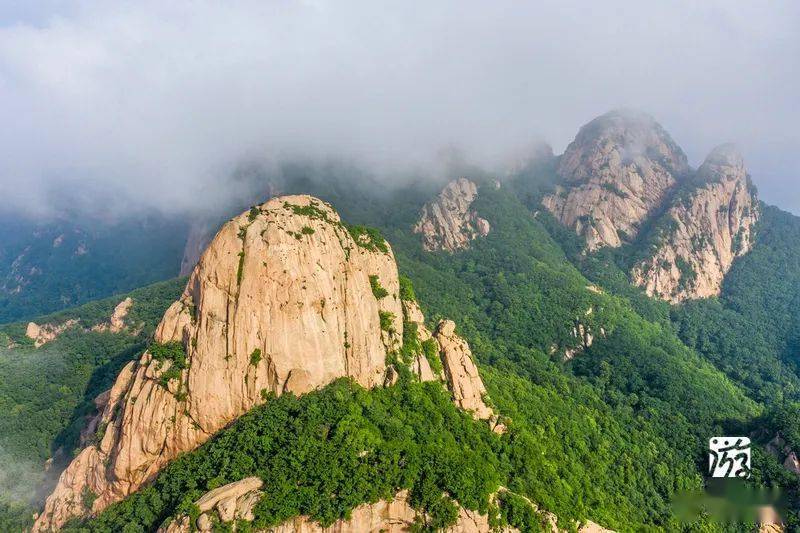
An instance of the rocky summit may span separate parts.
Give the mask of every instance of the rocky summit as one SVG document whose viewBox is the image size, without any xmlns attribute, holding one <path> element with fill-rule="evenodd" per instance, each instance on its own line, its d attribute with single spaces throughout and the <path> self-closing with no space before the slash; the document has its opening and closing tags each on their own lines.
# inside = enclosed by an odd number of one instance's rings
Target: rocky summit
<svg viewBox="0 0 800 533">
<path fill-rule="evenodd" d="M 225 224 L 202 255 L 180 299 L 170 306 L 157 328 L 154 342 L 138 361 L 126 364 L 110 391 L 103 394 L 102 410 L 90 425 L 105 428 L 100 441 L 83 449 L 61 476 L 34 528 L 39 532 L 61 527 L 69 518 L 101 510 L 137 490 L 180 453 L 194 449 L 226 425 L 272 395 L 306 393 L 345 376 L 368 388 L 391 383 L 395 370 L 387 364 L 387 354 L 399 349 L 405 312 L 411 322 L 418 321 L 424 340 L 431 337 L 417 304 L 408 304 L 405 311 L 399 295 L 398 273 L 391 247 L 380 236 L 346 227 L 330 205 L 306 195 L 275 198 L 236 217 Z M 443 321 L 433 336 L 454 401 L 480 419 L 491 419 L 496 432 L 503 430 L 492 410 L 483 403 L 485 390 L 465 341 L 456 336 L 453 322 Z M 423 356 L 414 365 L 423 380 L 439 380 Z M 83 494 L 97 495 L 87 510 Z"/>
<path fill-rule="evenodd" d="M 727 144 L 714 149 L 697 172 L 693 186 L 675 199 L 659 229 L 654 250 L 651 256 L 634 267 L 632 277 L 634 283 L 645 288 L 648 294 L 674 302 L 719 295 L 724 277 L 736 258 L 746 254 L 753 246 L 754 228 L 759 216 L 759 208 L 753 187 L 749 182 L 743 159 L 734 146 Z"/>
<path fill-rule="evenodd" d="M 596 118 L 581 128 L 574 141 L 569 145 L 559 161 L 557 172 L 563 181 L 554 193 L 543 198 L 543 205 L 561 222 L 585 238 L 587 249 L 591 251 L 604 246 L 617 247 L 636 238 L 643 224 L 659 209 L 674 187 L 679 183 L 689 170 L 686 156 L 665 130 L 649 115 L 632 111 L 614 111 Z"/>
<path fill-rule="evenodd" d="M 629 272 L 632 283 L 645 289 L 647 294 L 673 303 L 719 295 L 724 277 L 736 259 L 752 249 L 755 227 L 759 214 L 759 205 L 741 156 L 729 143 L 716 148 L 695 173 L 688 167 L 685 155 L 663 128 L 648 115 L 627 111 L 615 111 L 597 118 L 584 126 L 562 156 L 558 164 L 559 181 L 555 193 L 544 196 L 542 203 L 558 220 L 584 238 L 586 254 L 604 247 L 631 246 L 637 258 Z"/>
</svg>

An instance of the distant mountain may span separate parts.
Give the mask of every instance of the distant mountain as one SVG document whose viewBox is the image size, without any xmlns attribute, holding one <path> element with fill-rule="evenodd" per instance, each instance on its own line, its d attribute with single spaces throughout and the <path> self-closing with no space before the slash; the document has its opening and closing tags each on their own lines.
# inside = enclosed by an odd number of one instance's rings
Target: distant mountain
<svg viewBox="0 0 800 533">
<path fill-rule="evenodd" d="M 36 528 L 69 531 L 181 531 L 227 529 L 288 532 L 333 530 L 577 531 L 724 531 L 779 527 L 763 518 L 722 525 L 706 514 L 687 518 L 673 502 L 713 488 L 706 474 L 708 439 L 720 435 L 745 435 L 753 440 L 753 486 L 780 488 L 785 496 L 784 527 L 791 531 L 800 524 L 800 318 L 800 219 L 759 202 L 740 156 L 728 145 L 715 149 L 697 171 L 689 168 L 679 147 L 650 116 L 616 111 L 589 123 L 562 157 L 542 149 L 506 177 L 474 170 L 453 182 L 389 189 L 367 176 L 339 168 L 293 168 L 276 198 L 256 202 L 191 245 L 201 253 L 188 278 L 0 328 L 0 450 L 35 464 L 49 458 L 50 478 L 65 467 L 48 501 L 11 499 L 0 483 L 0 525 L 15 531 L 31 526 L 33 507 L 40 511 Z"/>
<path fill-rule="evenodd" d="M 639 112 L 615 111 L 597 118 L 584 126 L 559 160 L 557 171 L 560 177 L 555 192 L 544 196 L 541 202 L 558 220 L 584 238 L 588 252 L 604 247 L 617 248 L 624 246 L 638 248 L 637 260 L 630 270 L 633 283 L 645 288 L 648 294 L 674 302 L 720 295 L 725 274 L 729 271 L 735 259 L 752 249 L 759 212 L 758 201 L 741 157 L 732 145 L 717 147 L 696 172 L 690 169 L 682 150 L 653 118 Z"/>
<path fill-rule="evenodd" d="M 153 282 L 178 276 L 181 256 L 189 226 L 180 218 L 151 213 L 146 215 L 124 216 L 117 220 L 96 219 L 86 216 L 61 216 L 51 220 L 32 219 L 10 214 L 0 215 L 0 324 L 36 316 L 75 306 L 88 301 L 128 291 Z"/>
<path fill-rule="evenodd" d="M 665 130 L 651 116 L 635 111 L 615 111 L 597 118 L 584 126 L 559 160 L 557 171 L 563 182 L 554 193 L 545 197 L 542 204 L 562 222 L 585 238 L 588 250 L 595 250 L 602 246 L 618 247 L 637 238 L 642 228 L 662 207 L 672 192 L 689 172 L 686 156 Z"/>
</svg>

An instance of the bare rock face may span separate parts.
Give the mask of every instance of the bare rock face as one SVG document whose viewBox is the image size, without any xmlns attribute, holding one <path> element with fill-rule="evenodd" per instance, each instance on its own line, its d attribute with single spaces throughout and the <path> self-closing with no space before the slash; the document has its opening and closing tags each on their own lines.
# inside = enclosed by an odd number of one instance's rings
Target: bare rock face
<svg viewBox="0 0 800 533">
<path fill-rule="evenodd" d="M 447 184 L 436 199 L 423 207 L 420 219 L 413 229 L 414 233 L 422 234 L 424 248 L 429 251 L 445 250 L 452 252 L 469 247 L 469 242 L 480 236 L 485 237 L 490 231 L 489 222 L 479 217 L 471 206 L 477 196 L 477 185 L 473 182 L 464 178 L 460 178 Z"/>
<path fill-rule="evenodd" d="M 457 406 L 472 413 L 475 418 L 487 420 L 494 416 L 494 412 L 484 402 L 486 390 L 475 365 L 472 359 L 471 351 L 467 343 L 455 333 L 455 323 L 449 320 L 442 320 L 437 326 L 434 336 L 440 347 L 440 354 L 447 382 Z"/>
<path fill-rule="evenodd" d="M 182 347 L 186 358 L 158 359 L 147 350 L 137 363 L 129 363 L 117 379 L 101 418 L 107 427 L 100 443 L 85 448 L 63 473 L 33 530 L 44 531 L 60 527 L 70 517 L 99 511 L 137 490 L 178 454 L 196 448 L 217 431 L 267 397 L 267 393 L 304 393 L 347 375 L 366 388 L 384 384 L 386 353 L 399 346 L 403 328 L 401 304 L 398 297 L 375 298 L 368 278 L 375 275 L 391 296 L 399 293 L 397 267 L 388 243 L 384 252 L 366 239 L 357 244 L 329 205 L 308 196 L 278 197 L 229 221 L 217 234 L 193 271 L 182 297 L 167 310 L 154 335 L 158 344 Z M 90 510 L 84 507 L 85 494 L 97 495 Z M 391 322 L 388 332 L 381 329 L 379 312 Z"/>
<path fill-rule="evenodd" d="M 34 322 L 28 322 L 26 329 L 26 337 L 34 341 L 34 347 L 39 348 L 46 344 L 55 340 L 68 329 L 79 325 L 79 320 L 75 319 L 70 319 L 58 324 L 49 323 L 40 325 Z M 129 296 L 117 305 L 109 318 L 108 322 L 103 322 L 92 327 L 90 331 L 99 332 L 103 332 L 120 333 L 125 327 L 125 319 L 133 305 L 133 301 Z"/>
<path fill-rule="evenodd" d="M 758 513 L 758 533 L 782 533 L 786 530 L 782 522 L 782 520 L 776 509 L 772 506 L 766 505 L 768 506 L 762 506 L 757 509 Z"/>
<path fill-rule="evenodd" d="M 212 513 L 224 523 L 234 523 L 239 520 L 250 521 L 254 519 L 253 511 L 261 496 L 259 489 L 263 486 L 263 481 L 256 477 L 251 477 L 219 487 L 207 493 L 194 503 L 201 514 L 192 528 L 189 517 L 184 516 L 172 521 L 165 527 L 159 528 L 159 533 L 189 533 L 193 531 L 207 532 L 213 530 Z"/>
<path fill-rule="evenodd" d="M 108 331 L 112 333 L 120 333 L 125 327 L 125 319 L 133 305 L 133 298 L 127 297 L 116 306 L 111 315 L 108 322 L 105 322 L 92 327 L 92 331 L 96 331 L 100 332 L 104 331 Z"/>
<path fill-rule="evenodd" d="M 780 434 L 776 434 L 769 442 L 766 447 L 767 451 L 778 459 L 783 461 L 784 468 L 791 472 L 800 475 L 800 461 L 796 452 L 787 443 Z"/>
<path fill-rule="evenodd" d="M 753 246 L 754 227 L 759 217 L 758 203 L 748 179 L 743 160 L 732 145 L 723 145 L 714 149 L 697 172 L 695 189 L 677 198 L 666 215 L 666 223 L 657 239 L 657 246 L 651 257 L 634 268 L 632 274 L 633 282 L 645 288 L 649 295 L 659 297 L 675 303 L 691 299 L 715 296 L 720 293 L 723 279 L 735 259 L 747 253 Z"/>
<path fill-rule="evenodd" d="M 409 503 L 408 491 L 403 490 L 390 501 L 382 500 L 372 504 L 364 504 L 352 509 L 350 520 L 340 520 L 325 528 L 305 516 L 297 517 L 276 527 L 269 528 L 270 533 L 399 533 L 412 531 L 415 521 L 419 514 Z M 447 529 L 445 533 L 484 533 L 490 531 L 488 516 L 460 507 L 457 523 Z M 182 517 L 171 522 L 167 528 L 162 529 L 159 533 L 188 533 L 193 530 L 188 517 Z M 197 521 L 195 530 L 204 531 L 211 531 L 211 522 L 204 513 Z M 245 499 L 258 492 L 254 489 L 248 494 L 237 495 L 239 499 Z M 505 529 L 502 533 L 511 533 L 515 529 Z M 208 511 L 201 507 L 201 512 Z M 208 493 L 198 503 L 207 497 Z"/>
<path fill-rule="evenodd" d="M 417 335 L 421 343 L 431 339 L 432 335 L 426 326 L 424 316 L 416 301 L 403 300 L 402 303 L 405 321 L 415 325 L 417 329 Z M 431 365 L 427 358 L 424 354 L 418 354 L 411 364 L 411 370 L 422 382 L 435 381 L 443 381 L 443 377 L 432 369 Z"/>
<path fill-rule="evenodd" d="M 543 205 L 560 221 L 585 238 L 588 250 L 592 251 L 604 246 L 617 247 L 637 236 L 643 223 L 662 205 L 669 193 L 689 170 L 685 154 L 658 123 L 648 115 L 630 111 L 614 111 L 597 118 L 583 127 L 561 157 L 557 170 L 565 182 L 555 193 L 544 198 Z"/>
<path fill-rule="evenodd" d="M 415 530 L 415 522 L 422 516 L 410 505 L 408 490 L 399 491 L 391 500 L 383 500 L 370 504 L 363 504 L 353 509 L 349 520 L 340 520 L 328 527 L 323 527 L 306 516 L 300 516 L 268 529 L 269 533 L 406 533 Z M 202 514 L 192 525 L 188 516 L 182 516 L 173 520 L 165 527 L 160 528 L 158 533 L 189 533 L 193 531 L 212 531 L 212 514 L 222 522 L 230 523 L 233 530 L 237 530 L 235 520 L 252 521 L 254 507 L 261 495 L 259 490 L 263 483 L 257 478 L 248 478 L 211 491 L 195 502 Z M 518 529 L 507 526 L 500 529 L 490 527 L 488 516 L 459 506 L 459 513 L 455 524 L 446 529 L 443 533 L 519 533 Z M 536 504 L 523 497 L 533 507 L 534 511 L 544 516 L 549 530 L 553 533 L 561 533 L 555 515 L 540 510 Z M 582 524 L 575 524 L 578 533 L 615 533 L 591 521 L 586 521 Z M 501 487 L 498 492 L 508 490 Z M 496 501 L 496 493 L 491 500 Z"/>
<path fill-rule="evenodd" d="M 47 324 L 39 325 L 33 322 L 29 322 L 26 328 L 26 337 L 34 341 L 35 348 L 39 348 L 44 345 L 58 338 L 58 336 L 69 328 L 77 325 L 78 321 L 74 319 L 70 319 L 60 324 Z"/>
<path fill-rule="evenodd" d="M 586 323 L 585 318 L 576 318 L 573 323 L 573 327 L 571 335 L 578 343 L 564 350 L 564 360 L 569 361 L 592 346 L 597 335 L 601 338 L 606 338 L 606 330 L 601 326 L 595 331 L 591 325 Z M 594 308 L 590 306 L 584 314 L 588 318 L 594 312 Z M 559 348 L 556 344 L 551 347 L 551 353 L 555 353 Z"/>
</svg>

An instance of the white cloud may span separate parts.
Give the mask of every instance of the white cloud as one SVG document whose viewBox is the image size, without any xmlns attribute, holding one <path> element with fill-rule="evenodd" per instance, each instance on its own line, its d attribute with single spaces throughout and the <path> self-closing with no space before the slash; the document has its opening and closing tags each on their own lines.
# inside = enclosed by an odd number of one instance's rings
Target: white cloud
<svg viewBox="0 0 800 533">
<path fill-rule="evenodd" d="M 181 209 L 225 193 L 224 178 L 242 157 L 284 155 L 359 157 L 381 167 L 397 168 L 425 160 L 444 146 L 459 145 L 477 160 L 490 162 L 542 136 L 560 151 L 584 122 L 611 108 L 632 105 L 654 114 L 686 150 L 695 165 L 713 145 L 732 140 L 744 147 L 754 176 L 767 199 L 800 209 L 783 191 L 798 172 L 797 104 L 800 8 L 795 3 L 673 2 L 659 4 L 640 2 L 453 2 L 369 2 L 211 1 L 45 3 L 0 14 L 0 102 L 0 193 L 6 205 L 39 206 L 50 188 L 112 189 L 136 203 Z"/>
</svg>

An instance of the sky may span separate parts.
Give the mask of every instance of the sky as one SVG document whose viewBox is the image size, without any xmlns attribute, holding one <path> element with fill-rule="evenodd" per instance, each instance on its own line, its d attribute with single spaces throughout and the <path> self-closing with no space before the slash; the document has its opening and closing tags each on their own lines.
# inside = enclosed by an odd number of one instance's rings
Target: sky
<svg viewBox="0 0 800 533">
<path fill-rule="evenodd" d="M 684 149 L 695 167 L 715 145 L 734 141 L 740 147 L 763 200 L 800 214 L 800 31 L 800 3 L 792 1 L 742 2 L 732 0 L 640 2 L 505 1 L 235 1 L 32 1 L 0 3 L 0 167 L 0 198 L 4 207 L 38 214 L 58 207 L 60 190 L 83 198 L 89 207 L 111 196 L 122 206 L 148 206 L 170 211 L 212 205 L 229 192 L 225 180 L 243 160 L 342 157 L 360 161 L 388 179 L 398 179 L 455 148 L 471 160 L 499 173 L 542 139 L 560 154 L 583 123 L 609 110 L 625 106 L 652 114 Z"/>
</svg>

